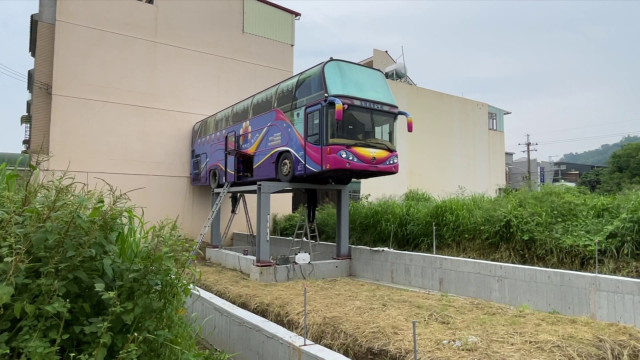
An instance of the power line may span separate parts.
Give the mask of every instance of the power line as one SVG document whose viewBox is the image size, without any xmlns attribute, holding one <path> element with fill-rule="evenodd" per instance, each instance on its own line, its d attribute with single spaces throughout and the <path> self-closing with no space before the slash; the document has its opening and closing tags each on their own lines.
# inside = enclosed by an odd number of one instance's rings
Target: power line
<svg viewBox="0 0 640 360">
<path fill-rule="evenodd" d="M 536 135 L 543 134 L 559 132 L 563 131 L 580 129 L 604 126 L 608 126 L 612 124 L 626 123 L 631 122 L 638 122 L 638 120 L 625 120 L 627 121 L 612 122 L 610 123 L 593 125 L 576 127 L 570 128 L 561 129 L 557 130 L 534 133 L 531 135 Z"/>
<path fill-rule="evenodd" d="M 2 74 L 9 77 L 22 82 L 25 83 L 27 83 L 27 81 L 11 75 L 2 71 L 2 69 L 0 69 L 0 74 Z"/>
<path fill-rule="evenodd" d="M 615 133 L 615 134 L 597 135 L 588 137 L 563 139 L 544 141 L 537 144 L 539 145 L 548 145 L 580 141 L 597 139 L 621 136 L 640 134 L 640 131 L 632 131 L 631 132 Z M 506 149 L 511 148 L 522 146 L 523 145 L 520 144 L 516 145 L 505 146 Z"/>
<path fill-rule="evenodd" d="M 622 136 L 636 134 L 640 134 L 640 131 L 634 131 L 630 132 L 618 133 L 614 134 L 600 135 L 588 137 L 576 138 L 567 139 L 553 140 L 539 143 L 541 144 L 539 145 L 546 145 L 563 143 L 570 142 L 589 140 L 604 138 Z"/>
<path fill-rule="evenodd" d="M 0 64 L 0 70 L 9 71 L 12 75 L 16 75 L 24 79 L 24 80 L 28 80 L 28 76 L 21 73 L 1 63 Z M 47 83 L 34 79 L 33 78 L 34 84 L 38 84 L 42 85 L 49 86 Z"/>
<path fill-rule="evenodd" d="M 18 76 L 23 77 L 24 77 L 26 80 L 27 76 L 1 63 L 0 62 L 0 67 L 7 69 L 4 71 L 8 71 Z"/>
<path fill-rule="evenodd" d="M 533 151 L 537 151 L 537 149 L 531 149 L 531 146 L 539 145 L 536 143 L 532 143 L 530 140 L 530 134 L 526 134 L 527 142 L 519 145 L 523 145 L 526 146 L 526 150 L 525 150 L 521 152 L 526 152 L 527 156 L 527 166 L 528 180 L 531 185 L 531 158 L 530 153 Z"/>
</svg>

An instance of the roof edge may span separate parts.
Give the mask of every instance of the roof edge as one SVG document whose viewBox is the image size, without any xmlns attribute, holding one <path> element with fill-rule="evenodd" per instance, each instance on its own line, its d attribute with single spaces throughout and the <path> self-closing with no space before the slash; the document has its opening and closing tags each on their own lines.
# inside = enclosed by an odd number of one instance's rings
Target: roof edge
<svg viewBox="0 0 640 360">
<path fill-rule="evenodd" d="M 293 10 L 274 3 L 270 1 L 266 0 L 257 0 L 257 1 L 273 7 L 286 12 L 292 14 L 297 18 L 301 17 L 301 13 L 297 12 Z"/>
</svg>

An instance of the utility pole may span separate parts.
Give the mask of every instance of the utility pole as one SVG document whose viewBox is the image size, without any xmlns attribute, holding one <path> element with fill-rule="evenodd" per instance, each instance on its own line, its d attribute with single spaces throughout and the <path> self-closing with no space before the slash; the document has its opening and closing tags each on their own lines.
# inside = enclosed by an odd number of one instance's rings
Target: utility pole
<svg viewBox="0 0 640 360">
<path fill-rule="evenodd" d="M 553 155 L 555 156 L 549 156 L 549 162 L 551 166 L 552 177 L 551 178 L 551 184 L 553 184 L 555 176 L 555 163 L 553 162 L 553 158 L 556 157 L 558 157 L 558 155 Z"/>
<path fill-rule="evenodd" d="M 527 140 L 524 144 L 520 143 L 519 145 L 524 145 L 526 146 L 526 150 L 522 151 L 527 153 L 527 163 L 528 177 L 529 187 L 531 190 L 532 186 L 531 167 L 531 160 L 530 153 L 533 151 L 537 151 L 537 149 L 531 149 L 531 146 L 535 146 L 539 144 L 535 143 L 531 143 L 529 134 L 526 134 Z"/>
</svg>

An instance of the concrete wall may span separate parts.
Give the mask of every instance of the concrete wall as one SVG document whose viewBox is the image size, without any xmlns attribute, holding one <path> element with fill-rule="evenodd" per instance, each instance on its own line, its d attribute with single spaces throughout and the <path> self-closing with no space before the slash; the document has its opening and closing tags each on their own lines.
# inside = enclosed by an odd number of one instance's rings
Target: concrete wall
<svg viewBox="0 0 640 360">
<path fill-rule="evenodd" d="M 47 170 L 61 171 L 68 168 L 77 178 L 93 187 L 102 187 L 105 181 L 125 191 L 140 189 L 130 193 L 132 201 L 143 208 L 147 219 L 151 221 L 177 217 L 185 231 L 195 238 L 203 225 L 210 207 L 210 194 L 207 189 L 192 187 L 189 182 L 191 135 L 192 124 L 219 110 L 291 76 L 293 68 L 293 49 L 291 45 L 248 34 L 243 31 L 243 1 L 182 1 L 156 0 L 154 6 L 137 1 L 87 1 L 58 1 L 56 6 L 55 49 L 53 56 L 53 82 L 49 150 L 53 157 L 46 166 Z M 290 213 L 290 195 L 276 195 L 272 200 L 272 211 L 282 214 Z M 223 206 L 222 223 L 226 224 L 230 211 L 229 199 Z M 248 196 L 249 204 L 255 223 L 255 196 Z M 234 230 L 246 230 L 244 222 L 236 219 Z M 36 63 L 36 77 L 41 68 Z"/>
<path fill-rule="evenodd" d="M 230 354 L 234 354 L 233 359 L 240 360 L 276 359 L 281 360 L 347 360 L 348 358 L 307 340 L 305 346 L 303 338 L 267 320 L 229 303 L 202 289 L 196 288 L 188 299 L 186 306 L 188 315 L 192 317 L 196 327 L 201 328 L 201 335 L 209 344 Z"/>
<path fill-rule="evenodd" d="M 627 278 L 499 263 L 476 260 L 391 250 L 373 249 L 367 247 L 351 246 L 350 276 L 373 281 L 443 292 L 515 306 L 527 305 L 534 309 L 547 312 L 555 310 L 564 315 L 577 316 L 587 316 L 599 321 L 614 322 L 640 327 L 640 280 Z M 335 243 L 321 243 L 324 254 L 335 254 Z M 272 246 L 280 247 L 284 245 L 286 238 L 271 238 Z M 234 238 L 241 245 L 245 239 L 244 234 L 235 233 Z"/>
<path fill-rule="evenodd" d="M 255 267 L 255 256 L 249 255 L 242 255 L 242 251 L 243 247 L 233 247 L 226 250 L 209 248 L 206 249 L 206 258 L 209 262 L 242 272 L 249 275 L 250 279 L 260 282 L 284 282 L 296 280 L 311 279 L 319 279 L 345 277 L 350 276 L 350 260 L 313 260 L 310 264 L 283 265 L 267 267 Z"/>
<path fill-rule="evenodd" d="M 371 194 L 373 198 L 388 195 L 402 195 L 409 189 L 421 189 L 440 196 L 456 192 L 460 186 L 471 192 L 482 192 L 493 196 L 496 190 L 505 185 L 504 150 L 504 132 L 488 130 L 488 119 L 489 105 L 479 101 L 451 95 L 395 81 L 388 81 L 400 109 L 408 111 L 414 119 L 414 128 L 411 134 L 407 132 L 405 119 L 401 116 L 396 124 L 396 144 L 399 154 L 400 167 L 398 175 L 362 180 L 362 194 Z M 383 52 L 374 51 L 373 66 L 382 69 L 392 63 L 390 57 Z"/>
<path fill-rule="evenodd" d="M 587 316 L 599 321 L 614 322 L 640 327 L 640 280 L 609 276 L 498 263 L 466 259 L 396 251 L 375 251 L 365 247 L 352 247 L 351 275 L 359 278 L 444 292 L 457 295 L 481 299 L 514 306 L 526 305 L 541 311 L 557 311 L 563 315 L 580 316 Z"/>
<path fill-rule="evenodd" d="M 313 261 L 317 261 L 332 260 L 336 253 L 335 244 L 331 243 L 319 242 L 317 243 L 312 243 L 313 255 Z M 272 236 L 270 238 L 270 256 L 288 255 L 292 239 Z M 251 243 L 248 235 L 237 232 L 233 234 L 233 247 L 241 247 L 236 250 L 231 250 L 234 251 L 242 252 L 241 248 L 251 249 Z M 308 253 L 308 242 L 305 241 L 302 250 Z M 294 247 L 300 246 L 298 241 Z"/>
</svg>

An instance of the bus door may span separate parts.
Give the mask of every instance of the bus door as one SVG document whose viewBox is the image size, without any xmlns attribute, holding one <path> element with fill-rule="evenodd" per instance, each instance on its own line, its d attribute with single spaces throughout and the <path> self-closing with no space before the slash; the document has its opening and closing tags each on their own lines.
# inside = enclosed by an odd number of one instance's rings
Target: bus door
<svg viewBox="0 0 640 360">
<path fill-rule="evenodd" d="M 304 124 L 305 142 L 304 146 L 305 150 L 304 155 L 305 167 L 304 165 L 305 172 L 305 176 L 316 172 L 310 169 L 306 165 L 310 159 L 308 158 L 306 148 L 307 150 L 307 145 L 320 147 L 319 154 L 322 154 L 321 141 L 321 114 L 322 108 L 320 104 L 317 104 L 306 109 L 305 114 L 305 126 Z M 322 163 L 317 164 L 322 170 Z"/>
<path fill-rule="evenodd" d="M 236 169 L 235 162 L 237 150 L 237 140 L 236 131 L 231 131 L 226 135 L 225 142 L 225 171 L 222 175 L 224 180 L 222 182 L 233 182 L 235 179 L 235 173 Z"/>
</svg>

